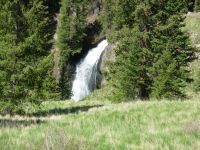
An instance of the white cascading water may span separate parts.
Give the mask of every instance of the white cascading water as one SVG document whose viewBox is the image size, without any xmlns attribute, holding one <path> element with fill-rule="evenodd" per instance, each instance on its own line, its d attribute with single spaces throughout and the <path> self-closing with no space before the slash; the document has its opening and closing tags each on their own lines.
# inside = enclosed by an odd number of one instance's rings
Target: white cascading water
<svg viewBox="0 0 200 150">
<path fill-rule="evenodd" d="M 100 57 L 103 51 L 104 51 L 108 44 L 108 42 L 107 40 L 103 40 L 103 41 L 99 43 L 97 47 L 90 50 L 89 51 L 85 58 L 76 66 L 76 74 L 75 78 L 73 82 L 72 89 L 72 95 L 71 99 L 75 101 L 79 101 L 89 95 L 96 87 L 96 82 L 98 70 L 97 66 L 100 59 Z"/>
</svg>

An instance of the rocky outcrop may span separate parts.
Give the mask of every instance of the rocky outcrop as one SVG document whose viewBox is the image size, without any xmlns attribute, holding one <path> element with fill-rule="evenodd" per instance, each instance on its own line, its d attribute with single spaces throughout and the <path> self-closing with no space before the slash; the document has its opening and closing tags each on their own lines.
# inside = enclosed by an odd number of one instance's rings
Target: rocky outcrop
<svg viewBox="0 0 200 150">
<path fill-rule="evenodd" d="M 102 9 L 102 0 L 91 0 L 90 9 L 89 7 L 86 19 L 87 26 L 86 27 L 86 35 L 83 46 L 83 52 L 86 48 L 86 51 L 91 48 L 94 47 L 96 47 L 97 44 L 104 39 L 104 35 L 101 35 L 102 30 L 102 26 L 100 22 L 99 23 L 98 18 Z"/>
<path fill-rule="evenodd" d="M 99 21 L 98 20 L 99 15 L 102 9 L 102 0 L 91 0 L 90 3 L 90 8 L 88 8 L 88 10 L 86 20 L 86 27 L 85 31 L 86 36 L 83 41 L 83 44 L 81 53 L 78 54 L 71 58 L 70 62 L 72 75 L 72 79 L 74 77 L 76 64 L 88 53 L 88 50 L 92 48 L 98 46 L 96 45 L 104 39 L 105 39 L 105 36 L 101 34 L 102 30 L 102 27 Z M 52 50 L 52 54 L 54 58 L 54 63 L 53 74 L 58 84 L 62 75 L 61 74 L 60 65 L 59 67 L 60 57 L 60 51 L 54 42 L 54 46 Z M 56 15 L 54 19 L 56 23 L 58 22 L 59 14 Z M 57 39 L 57 35 L 58 34 L 54 33 L 54 40 L 56 43 Z M 101 81 L 100 79 L 99 81 Z"/>
<path fill-rule="evenodd" d="M 91 7 L 88 11 L 87 18 L 87 23 L 89 24 L 93 24 L 96 20 L 98 16 L 98 15 L 100 12 L 102 8 L 102 2 L 103 4 L 102 0 L 91 0 Z"/>
<path fill-rule="evenodd" d="M 110 69 L 109 64 L 110 62 L 114 62 L 116 58 L 116 55 L 114 50 L 115 46 L 116 45 L 109 44 L 104 51 L 101 56 L 101 58 L 99 62 L 98 69 L 98 79 L 97 77 L 98 81 L 98 88 L 102 88 L 101 87 L 106 85 L 107 81 L 107 75 L 110 74 Z"/>
<path fill-rule="evenodd" d="M 72 68 L 72 72 L 75 72 L 75 67 L 78 62 L 85 56 L 89 49 L 96 46 L 104 37 L 100 35 L 102 28 L 101 30 L 101 25 L 96 21 L 100 12 L 102 8 L 102 0 L 91 0 L 90 4 L 90 8 L 88 9 L 86 21 L 87 24 L 86 29 L 86 36 L 83 42 L 83 45 L 82 52 L 71 58 L 70 64 Z M 60 5 L 57 6 L 55 12 L 55 13 L 52 18 L 53 25 L 54 29 L 53 28 L 54 40 L 54 45 L 51 52 L 53 56 L 54 62 L 53 74 L 58 84 L 61 77 L 61 73 L 59 64 L 60 60 L 60 51 L 58 47 L 56 47 L 56 44 L 55 44 L 57 40 L 56 28 L 58 21 L 59 16 L 58 11 L 60 7 Z"/>
</svg>

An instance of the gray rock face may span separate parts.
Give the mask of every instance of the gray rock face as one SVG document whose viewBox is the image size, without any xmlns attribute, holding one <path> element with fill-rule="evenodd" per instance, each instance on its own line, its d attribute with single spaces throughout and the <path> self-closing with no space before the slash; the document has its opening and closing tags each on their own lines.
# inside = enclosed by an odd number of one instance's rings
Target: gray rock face
<svg viewBox="0 0 200 150">
<path fill-rule="evenodd" d="M 96 20 L 99 14 L 102 9 L 103 2 L 101 1 L 103 0 L 91 0 L 91 8 L 89 8 L 87 16 L 87 20 L 86 18 L 87 22 L 87 24 L 93 24 Z"/>
<path fill-rule="evenodd" d="M 107 79 L 106 75 L 110 73 L 109 62 L 114 62 L 116 58 L 116 55 L 114 50 L 115 46 L 110 44 L 109 44 L 104 51 L 101 56 L 101 58 L 98 65 L 98 72 L 99 70 L 97 81 L 98 79 L 98 88 L 102 88 L 101 87 L 106 85 L 107 81 Z"/>
</svg>

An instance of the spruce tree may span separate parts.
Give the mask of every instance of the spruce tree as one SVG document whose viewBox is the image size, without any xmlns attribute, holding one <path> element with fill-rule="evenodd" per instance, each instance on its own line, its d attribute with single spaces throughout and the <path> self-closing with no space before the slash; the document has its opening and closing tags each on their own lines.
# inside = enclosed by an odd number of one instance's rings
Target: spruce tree
<svg viewBox="0 0 200 150">
<path fill-rule="evenodd" d="M 57 47 L 59 48 L 61 57 L 60 60 L 61 76 L 60 83 L 61 95 L 62 99 L 70 98 L 71 94 L 71 88 L 70 84 L 71 76 L 71 71 L 70 61 L 73 56 L 81 52 L 83 44 L 84 37 L 86 36 L 86 25 L 87 5 L 87 0 L 82 1 L 82 0 L 75 1 L 67 0 L 63 0 L 61 4 L 60 14 L 59 19 L 57 31 L 58 38 L 57 41 Z"/>
<path fill-rule="evenodd" d="M 151 85 L 151 81 L 147 74 L 148 70 L 148 66 L 146 60 L 148 55 L 149 56 L 150 55 L 148 49 L 142 46 L 140 41 L 143 37 L 143 33 L 138 30 L 140 29 L 136 28 L 131 29 L 127 28 L 123 28 L 122 30 L 117 33 L 118 34 L 118 38 L 117 40 L 119 41 L 117 49 L 116 48 L 117 59 L 111 67 L 112 67 L 112 83 L 113 85 L 116 89 L 114 95 L 115 93 L 115 99 L 119 100 L 123 100 L 123 98 L 130 98 L 130 99 L 139 97 L 143 99 L 148 98 L 149 90 L 149 85 Z"/>
<path fill-rule="evenodd" d="M 125 97 L 132 97 L 147 98 L 151 96 L 159 98 L 163 97 L 184 96 L 182 89 L 188 81 L 190 81 L 187 67 L 189 63 L 195 59 L 195 49 L 191 47 L 188 36 L 182 30 L 184 18 L 183 15 L 186 11 L 186 7 L 185 3 L 179 0 L 171 0 L 161 1 L 155 0 L 151 1 L 147 0 L 138 3 L 133 10 L 128 12 L 133 16 L 132 21 L 129 22 L 123 21 L 127 23 L 123 25 L 128 28 L 129 32 L 124 32 L 124 28 L 117 34 L 112 36 L 118 44 L 117 53 L 117 60 L 113 68 L 113 80 L 118 80 L 114 84 L 118 91 L 123 91 Z"/>
<path fill-rule="evenodd" d="M 154 28 L 155 35 L 156 35 L 152 41 L 152 46 L 155 54 L 154 59 L 155 62 L 153 68 L 154 71 L 152 72 L 153 78 L 152 94 L 151 95 L 158 98 L 163 97 L 184 96 L 183 88 L 186 84 L 186 82 L 191 81 L 189 78 L 189 70 L 187 70 L 188 63 L 195 59 L 195 49 L 191 47 L 188 35 L 182 31 L 183 24 L 184 20 L 183 14 L 185 11 L 184 4 L 181 5 L 181 1 L 176 1 L 168 0 L 167 2 L 160 11 L 160 13 L 165 14 L 166 17 L 163 19 L 162 17 L 154 18 L 163 21 L 159 25 Z"/>
<path fill-rule="evenodd" d="M 54 81 L 51 75 L 52 66 L 53 66 L 52 58 L 50 54 L 51 45 L 50 41 L 51 37 L 46 30 L 49 26 L 47 10 L 44 6 L 42 0 L 30 1 L 25 1 L 17 0 L 13 1 L 9 0 L 10 1 L 1 1 L 0 5 L 1 9 L 0 15 L 0 19 L 3 20 L 7 19 L 9 21 L 0 22 L 0 33 L 2 33 L 0 37 L 0 48 L 1 46 L 0 55 L 0 74 L 3 78 L 0 79 L 1 91 L 0 98 L 2 103 L 10 103 L 8 109 L 13 112 L 21 103 L 32 102 L 37 103 L 41 103 L 45 99 L 49 98 L 55 86 Z"/>
<path fill-rule="evenodd" d="M 195 9 L 194 7 L 195 11 L 196 12 L 200 12 L 200 0 L 195 0 Z"/>
<path fill-rule="evenodd" d="M 113 8 L 114 3 L 113 0 L 104 0 L 103 3 L 103 9 L 100 16 L 100 19 L 103 26 L 103 27 L 105 34 L 107 30 L 111 30 L 111 29 L 113 22 L 114 13 Z"/>
</svg>

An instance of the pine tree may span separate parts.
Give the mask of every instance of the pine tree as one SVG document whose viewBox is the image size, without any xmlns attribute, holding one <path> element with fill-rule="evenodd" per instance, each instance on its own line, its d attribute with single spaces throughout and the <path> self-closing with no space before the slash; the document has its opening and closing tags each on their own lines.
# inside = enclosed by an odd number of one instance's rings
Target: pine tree
<svg viewBox="0 0 200 150">
<path fill-rule="evenodd" d="M 117 67 L 115 67 L 114 80 L 117 80 L 115 87 L 116 87 L 126 95 L 123 96 L 133 98 L 139 97 L 145 99 L 149 97 L 151 81 L 149 74 L 149 69 L 152 64 L 152 59 L 151 52 L 149 48 L 150 46 L 149 35 L 150 29 L 149 24 L 151 23 L 148 15 L 149 11 L 149 7 L 145 7 L 144 3 L 140 3 L 134 6 L 136 7 L 130 11 L 130 10 L 124 14 L 128 13 L 132 14 L 132 19 L 124 19 L 125 25 L 123 25 L 127 32 L 122 29 L 122 31 L 118 33 L 119 37 L 118 41 L 121 41 L 117 44 L 119 45 L 117 55 L 118 55 L 117 62 Z M 130 3 L 126 2 L 123 7 L 129 7 Z M 121 56 L 124 60 L 122 62 Z M 125 8 L 123 11 L 127 11 Z M 134 4 L 137 2 L 135 0 Z"/>
<path fill-rule="evenodd" d="M 51 95 L 52 91 L 55 87 L 54 80 L 51 75 L 51 71 L 53 66 L 52 58 L 50 54 L 51 45 L 50 41 L 51 37 L 46 30 L 49 26 L 47 10 L 44 6 L 42 0 L 30 1 L 23 1 L 17 0 L 13 1 L 1 1 L 0 5 L 1 9 L 0 15 L 0 19 L 3 20 L 7 19 L 9 22 L 0 22 L 0 32 L 5 36 L 0 36 L 0 45 L 1 49 L 0 54 L 0 69 L 1 67 L 0 75 L 4 77 L 0 79 L 1 91 L 0 99 L 1 99 L 3 103 L 10 103 L 9 109 L 12 111 L 18 106 L 22 103 L 29 102 L 39 103 Z"/>
<path fill-rule="evenodd" d="M 195 0 L 195 9 L 194 7 L 195 11 L 196 12 L 200 12 L 200 0 Z"/>
<path fill-rule="evenodd" d="M 107 30 L 111 30 L 111 29 L 113 22 L 114 13 L 113 8 L 113 4 L 114 6 L 113 0 L 104 0 L 103 3 L 103 12 L 102 10 L 100 17 L 101 23 L 103 26 L 103 28 L 105 31 L 104 30 L 105 34 Z"/>
<path fill-rule="evenodd" d="M 146 60 L 147 56 L 149 56 L 149 54 L 148 49 L 142 46 L 141 44 L 142 44 L 141 40 L 143 37 L 143 33 L 138 30 L 140 29 L 136 28 L 131 29 L 127 28 L 124 28 L 116 34 L 120 35 L 119 36 L 118 41 L 119 41 L 118 45 L 119 45 L 116 50 L 117 57 L 117 61 L 112 65 L 112 74 L 113 72 L 112 79 L 112 83 L 116 89 L 115 93 L 115 99 L 119 100 L 123 100 L 123 98 L 130 98 L 130 99 L 139 97 L 143 99 L 148 98 L 149 89 L 149 85 L 151 85 L 151 81 L 147 75 L 148 67 Z"/>
<path fill-rule="evenodd" d="M 23 88 L 22 81 L 21 83 L 22 77 L 19 76 L 19 75 L 24 64 L 24 62 L 20 60 L 19 59 L 20 54 L 20 50 L 18 45 L 21 45 L 19 40 L 23 40 L 23 36 L 27 33 L 21 29 L 26 28 L 26 26 L 23 21 L 25 17 L 24 16 L 20 8 L 21 3 L 20 5 L 19 1 L 13 1 L 15 2 L 7 1 L 1 1 L 1 12 L 0 14 L 1 20 L 8 20 L 8 22 L 2 21 L 0 27 L 0 31 L 2 34 L 0 35 L 6 35 L 0 37 L 1 53 L 0 51 L 1 60 L 0 65 L 1 69 L 0 73 L 3 78 L 0 79 L 1 85 L 1 92 L 0 99 L 7 103 L 11 102 L 15 105 L 19 104 L 19 99 L 25 96 L 27 93 Z"/>
<path fill-rule="evenodd" d="M 155 62 L 153 67 L 153 77 L 152 96 L 159 98 L 161 97 L 184 96 L 184 93 L 182 89 L 186 84 L 186 82 L 190 81 L 189 76 L 189 70 L 186 69 L 189 63 L 195 59 L 195 49 L 190 46 L 189 38 L 187 34 L 182 32 L 182 27 L 184 26 L 183 22 L 184 22 L 183 12 L 185 12 L 184 4 L 181 5 L 181 1 L 173 1 L 168 0 L 166 4 L 164 5 L 162 10 L 160 10 L 160 13 L 165 14 L 166 17 L 163 19 L 162 17 L 154 18 L 161 20 L 160 24 L 153 29 L 156 35 L 152 41 L 152 46 L 155 54 L 154 59 Z"/>
<path fill-rule="evenodd" d="M 61 6 L 61 7 L 58 26 L 57 31 L 58 36 L 57 45 L 60 51 L 60 56 L 61 56 L 60 60 L 61 76 L 60 83 L 61 95 L 62 99 L 70 98 L 71 94 L 71 90 L 70 83 L 71 77 L 70 79 L 71 74 L 70 59 L 75 55 L 81 52 L 83 44 L 84 37 L 86 36 L 86 29 L 87 1 L 83 1 L 79 0 L 80 1 L 63 0 Z"/>
<path fill-rule="evenodd" d="M 133 26 L 124 20 L 126 22 L 125 26 L 128 27 L 127 32 L 122 29 L 117 36 L 113 35 L 114 38 L 118 37 L 117 42 L 118 42 L 117 55 L 117 60 L 113 68 L 113 80 L 117 80 L 115 86 L 121 93 L 125 93 L 125 97 L 132 97 L 147 98 L 151 96 L 159 98 L 161 97 L 184 96 L 182 89 L 188 81 L 190 81 L 188 72 L 190 71 L 185 68 L 189 63 L 195 59 L 195 49 L 190 46 L 189 39 L 187 35 L 181 29 L 184 25 L 183 23 L 184 19 L 183 14 L 186 10 L 186 4 L 178 0 L 174 1 L 170 0 L 159 2 L 161 1 L 155 0 L 151 1 L 147 0 L 137 4 L 133 10 L 133 12 L 129 11 L 130 14 L 133 14 Z"/>
</svg>

